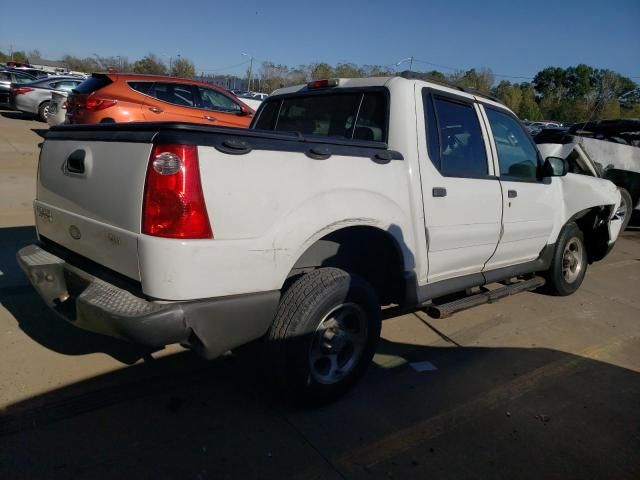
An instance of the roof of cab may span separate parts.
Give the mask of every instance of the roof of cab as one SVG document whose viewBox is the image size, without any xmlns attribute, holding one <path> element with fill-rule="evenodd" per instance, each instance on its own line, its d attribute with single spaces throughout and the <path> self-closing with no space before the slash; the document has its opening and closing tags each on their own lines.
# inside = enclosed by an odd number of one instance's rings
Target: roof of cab
<svg viewBox="0 0 640 480">
<path fill-rule="evenodd" d="M 433 89 L 464 97 L 471 99 L 480 100 L 485 103 L 510 111 L 510 109 L 496 99 L 484 94 L 459 87 L 454 85 L 450 85 L 443 83 L 411 78 L 406 78 L 399 76 L 394 76 L 390 77 L 345 78 L 338 78 L 339 84 L 335 87 L 328 87 L 327 89 L 376 87 L 389 87 L 393 84 L 400 84 L 405 83 L 405 85 L 420 84 Z M 302 84 L 275 90 L 270 97 L 295 93 L 311 90 L 307 84 Z"/>
</svg>

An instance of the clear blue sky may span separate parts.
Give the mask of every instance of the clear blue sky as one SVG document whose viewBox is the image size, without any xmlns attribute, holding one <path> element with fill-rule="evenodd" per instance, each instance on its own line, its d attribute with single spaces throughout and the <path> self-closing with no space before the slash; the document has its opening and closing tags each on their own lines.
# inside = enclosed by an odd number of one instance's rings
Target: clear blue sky
<svg viewBox="0 0 640 480">
<path fill-rule="evenodd" d="M 39 0 L 26 2 L 4 1 L 0 34 L 0 50 L 7 52 L 10 47 L 21 50 L 39 49 L 45 58 L 56 59 L 67 53 L 78 56 L 126 56 L 132 61 L 152 51 L 167 60 L 179 54 L 194 61 L 197 71 L 218 70 L 222 73 L 242 73 L 246 68 L 241 52 L 248 52 L 260 60 L 268 60 L 293 66 L 321 61 L 389 65 L 411 55 L 421 60 L 460 69 L 490 67 L 494 73 L 528 77 L 547 66 L 568 66 L 584 63 L 597 67 L 611 69 L 640 81 L 640 0 L 536 0 L 473 0 L 405 1 L 401 0 L 339 1 L 205 1 L 75 1 L 54 2 Z M 413 70 L 429 70 L 438 67 L 416 62 Z"/>
</svg>

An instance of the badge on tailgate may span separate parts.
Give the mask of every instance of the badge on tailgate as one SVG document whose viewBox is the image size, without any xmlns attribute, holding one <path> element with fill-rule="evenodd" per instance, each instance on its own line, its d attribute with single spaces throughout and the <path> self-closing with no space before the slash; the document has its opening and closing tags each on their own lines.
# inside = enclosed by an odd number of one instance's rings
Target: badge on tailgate
<svg viewBox="0 0 640 480">
<path fill-rule="evenodd" d="M 43 207 L 37 204 L 36 209 L 36 210 L 38 217 L 47 222 L 51 223 L 53 222 L 53 218 L 51 210 L 48 208 Z"/>
</svg>

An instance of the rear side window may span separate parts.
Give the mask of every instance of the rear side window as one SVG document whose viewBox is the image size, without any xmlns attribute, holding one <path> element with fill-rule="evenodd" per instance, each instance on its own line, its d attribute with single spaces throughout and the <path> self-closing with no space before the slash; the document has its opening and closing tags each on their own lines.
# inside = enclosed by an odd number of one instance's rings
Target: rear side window
<svg viewBox="0 0 640 480">
<path fill-rule="evenodd" d="M 453 177 L 484 178 L 488 175 L 486 151 L 478 118 L 472 104 L 443 97 L 424 95 L 427 135 L 430 158 L 442 175 Z"/>
<path fill-rule="evenodd" d="M 51 84 L 50 83 L 50 87 L 58 90 L 69 91 L 70 91 L 76 87 L 80 84 L 80 82 L 69 80 L 62 80 L 64 81 L 55 82 Z"/>
<path fill-rule="evenodd" d="M 308 135 L 315 135 L 338 138 L 365 140 L 382 142 L 386 141 L 388 101 L 384 92 L 337 92 L 329 94 L 317 94 L 287 97 L 280 99 L 267 100 L 253 128 L 266 130 L 299 132 Z"/>
<path fill-rule="evenodd" d="M 75 92 L 81 94 L 88 94 L 96 91 L 105 87 L 114 82 L 106 75 L 94 74 L 79 85 L 74 89 Z"/>
<path fill-rule="evenodd" d="M 132 81 L 128 82 L 128 84 L 132 89 L 146 95 L 150 95 L 149 94 L 153 85 L 153 82 L 141 81 Z"/>
<path fill-rule="evenodd" d="M 5 72 L 0 72 L 0 80 L 9 81 L 11 81 L 11 78 L 9 74 Z"/>
<path fill-rule="evenodd" d="M 156 82 L 153 87 L 151 95 L 159 100 L 179 106 L 189 107 L 193 107 L 195 104 L 192 87 L 189 85 L 173 83 Z"/>
</svg>

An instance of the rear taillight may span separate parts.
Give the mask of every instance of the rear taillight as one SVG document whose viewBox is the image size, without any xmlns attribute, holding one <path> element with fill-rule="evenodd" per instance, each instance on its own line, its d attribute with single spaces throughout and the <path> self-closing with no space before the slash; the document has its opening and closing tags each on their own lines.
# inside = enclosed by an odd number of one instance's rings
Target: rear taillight
<svg viewBox="0 0 640 480">
<path fill-rule="evenodd" d="M 62 105 L 62 109 L 68 109 L 68 103 L 66 100 Z"/>
<path fill-rule="evenodd" d="M 92 98 L 88 98 L 84 105 L 77 105 L 82 106 L 88 110 L 93 111 L 97 111 L 105 109 L 114 106 L 117 102 L 116 100 L 104 99 Z"/>
<path fill-rule="evenodd" d="M 142 218 L 142 232 L 149 235 L 169 238 L 196 239 L 213 238 L 203 194 L 200 176 L 197 149 L 196 145 L 155 145 L 152 151 L 147 171 L 144 195 Z"/>
<path fill-rule="evenodd" d="M 25 94 L 29 92 L 34 90 L 33 88 L 25 87 L 11 87 L 11 93 L 14 95 L 18 95 Z"/>
</svg>

